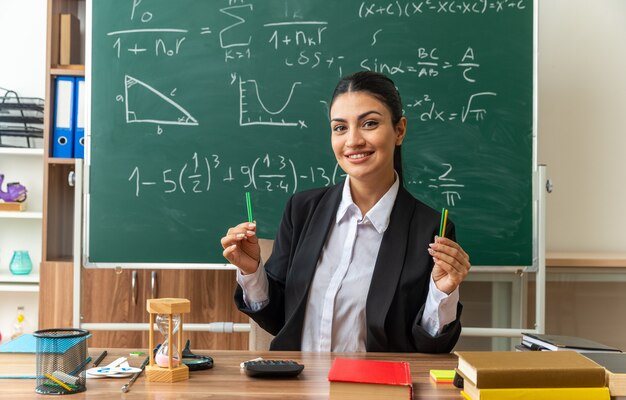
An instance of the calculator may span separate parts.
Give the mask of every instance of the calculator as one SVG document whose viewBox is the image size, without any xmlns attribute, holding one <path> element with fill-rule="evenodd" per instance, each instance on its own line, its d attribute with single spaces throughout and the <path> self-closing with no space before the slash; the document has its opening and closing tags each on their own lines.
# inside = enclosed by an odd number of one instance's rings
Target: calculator
<svg viewBox="0 0 626 400">
<path fill-rule="evenodd" d="M 273 378 L 294 377 L 300 374 L 304 368 L 304 365 L 303 365 L 291 360 L 267 360 L 254 360 L 243 363 L 244 371 L 248 376 L 262 378 Z"/>
</svg>

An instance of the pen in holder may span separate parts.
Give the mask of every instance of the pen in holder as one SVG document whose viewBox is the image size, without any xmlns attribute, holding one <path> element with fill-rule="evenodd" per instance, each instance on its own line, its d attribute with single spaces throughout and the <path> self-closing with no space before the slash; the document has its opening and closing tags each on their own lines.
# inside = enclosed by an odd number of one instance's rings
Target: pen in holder
<svg viewBox="0 0 626 400">
<path fill-rule="evenodd" d="M 34 332 L 33 335 L 36 339 L 36 392 L 40 394 L 53 394 L 58 395 L 78 393 L 86 390 L 86 376 L 85 369 L 87 357 L 87 343 L 86 339 L 90 336 L 88 331 L 79 329 L 47 329 Z"/>
</svg>

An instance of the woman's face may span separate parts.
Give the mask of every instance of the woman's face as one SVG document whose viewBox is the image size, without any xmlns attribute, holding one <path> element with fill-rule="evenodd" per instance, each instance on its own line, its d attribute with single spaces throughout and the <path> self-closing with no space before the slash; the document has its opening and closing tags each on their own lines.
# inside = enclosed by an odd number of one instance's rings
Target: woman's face
<svg viewBox="0 0 626 400">
<path fill-rule="evenodd" d="M 393 178 L 393 159 L 395 147 L 402 143 L 406 130 L 406 121 L 404 117 L 394 126 L 390 109 L 385 104 L 369 93 L 361 92 L 347 92 L 336 97 L 330 111 L 332 137 L 331 141 L 333 150 L 340 167 L 354 180 L 366 182 L 384 184 Z"/>
</svg>

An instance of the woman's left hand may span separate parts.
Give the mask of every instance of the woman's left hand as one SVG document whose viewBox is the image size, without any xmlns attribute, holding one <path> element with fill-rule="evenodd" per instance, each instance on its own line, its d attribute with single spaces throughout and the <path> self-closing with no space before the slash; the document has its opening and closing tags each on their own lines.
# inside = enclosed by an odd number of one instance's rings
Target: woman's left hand
<svg viewBox="0 0 626 400">
<path fill-rule="evenodd" d="M 466 277 L 471 267 L 468 254 L 463 250 L 459 244 L 447 238 L 435 236 L 435 242 L 430 244 L 428 250 L 434 261 L 434 267 L 432 273 L 433 280 L 438 289 L 447 294 L 452 293 Z"/>
</svg>

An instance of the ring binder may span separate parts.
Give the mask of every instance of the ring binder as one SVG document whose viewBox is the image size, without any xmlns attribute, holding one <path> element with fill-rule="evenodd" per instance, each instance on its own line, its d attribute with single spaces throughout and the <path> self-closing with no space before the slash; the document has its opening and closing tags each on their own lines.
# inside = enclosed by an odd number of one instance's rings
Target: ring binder
<svg viewBox="0 0 626 400">
<path fill-rule="evenodd" d="M 54 108 L 54 127 L 53 134 L 52 157 L 63 158 L 72 158 L 73 154 L 73 140 L 74 130 L 73 126 L 74 110 L 75 106 L 74 101 L 74 92 L 75 78 L 67 76 L 58 76 L 56 79 L 56 92 Z"/>
<path fill-rule="evenodd" d="M 75 77 L 75 93 L 74 97 L 75 101 L 73 120 L 74 124 L 74 140 L 73 144 L 74 158 L 84 158 L 84 127 L 85 85 L 84 77 Z"/>
</svg>

